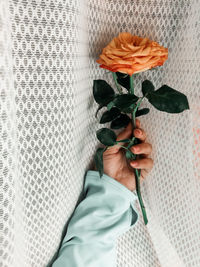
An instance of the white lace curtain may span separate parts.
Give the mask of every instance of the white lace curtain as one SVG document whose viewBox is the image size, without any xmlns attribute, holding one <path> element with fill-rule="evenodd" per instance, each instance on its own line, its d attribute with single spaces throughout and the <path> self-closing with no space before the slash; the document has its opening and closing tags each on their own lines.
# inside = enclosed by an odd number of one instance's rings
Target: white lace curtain
<svg viewBox="0 0 200 267">
<path fill-rule="evenodd" d="M 136 91 L 140 95 L 141 82 L 148 77 L 157 87 L 165 83 L 187 95 L 189 100 L 190 110 L 180 114 L 167 114 L 156 110 L 152 107 L 149 115 L 140 119 L 142 126 L 148 134 L 148 140 L 153 146 L 154 168 L 142 187 L 142 194 L 146 205 L 149 224 L 144 226 L 141 213 L 139 224 L 119 238 L 117 246 L 118 256 L 118 267 L 180 267 L 200 267 L 200 94 L 200 0 L 123 0 L 0 0 L 0 152 L 0 267 L 45 267 L 58 249 L 64 227 L 75 206 L 82 188 L 85 171 L 90 168 L 97 143 L 95 132 L 100 126 L 94 115 L 97 106 L 93 99 L 92 92 L 93 79 L 105 79 L 112 83 L 111 75 L 105 71 L 100 69 L 95 61 L 105 45 L 120 32 L 127 31 L 139 36 L 151 38 L 169 49 L 169 58 L 164 66 L 137 75 L 134 80 Z M 148 103 L 142 105 L 149 107 Z"/>
</svg>

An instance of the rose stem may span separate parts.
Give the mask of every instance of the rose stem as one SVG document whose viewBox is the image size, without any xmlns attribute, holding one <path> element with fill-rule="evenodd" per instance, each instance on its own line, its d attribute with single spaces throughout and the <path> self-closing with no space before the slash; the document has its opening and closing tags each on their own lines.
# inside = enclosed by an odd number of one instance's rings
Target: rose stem
<svg viewBox="0 0 200 267">
<path fill-rule="evenodd" d="M 113 78 L 116 86 L 120 94 L 124 93 L 122 91 L 122 90 L 117 81 L 117 76 L 115 72 L 112 72 Z"/>
<path fill-rule="evenodd" d="M 149 222 L 148 221 L 144 204 L 142 198 L 140 188 L 140 174 L 141 170 L 135 169 L 134 168 L 135 172 L 136 188 L 136 190 L 138 197 L 140 205 L 142 212 L 145 225 Z M 132 111 L 131 115 L 132 119 L 132 124 L 134 130 L 135 128 L 135 114 L 137 110 L 137 109 L 141 103 L 143 97 L 137 105 L 136 108 Z M 133 94 L 134 94 L 133 76 L 134 75 L 130 75 L 130 93 Z"/>
</svg>

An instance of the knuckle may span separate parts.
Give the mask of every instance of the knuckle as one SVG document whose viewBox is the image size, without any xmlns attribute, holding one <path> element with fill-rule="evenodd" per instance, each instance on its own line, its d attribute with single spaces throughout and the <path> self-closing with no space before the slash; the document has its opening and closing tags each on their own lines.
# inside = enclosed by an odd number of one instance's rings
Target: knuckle
<svg viewBox="0 0 200 267">
<path fill-rule="evenodd" d="M 145 165 L 149 165 L 151 161 L 150 160 L 149 158 L 145 158 L 144 161 Z"/>
<path fill-rule="evenodd" d="M 142 128 L 138 127 L 137 126 L 134 130 L 134 131 L 137 135 L 141 135 L 140 136 L 144 134 L 144 130 Z"/>
<path fill-rule="evenodd" d="M 139 132 L 136 131 L 137 136 L 138 134 L 139 139 L 145 140 L 146 139 L 146 135 L 145 131 L 141 128 L 138 128 Z"/>
<path fill-rule="evenodd" d="M 154 164 L 154 162 L 150 157 L 149 159 L 149 163 L 152 168 Z"/>
<path fill-rule="evenodd" d="M 145 159 L 141 159 L 141 163 L 144 167 L 145 168 L 149 168 L 152 164 L 151 159 L 149 158 L 143 158 Z"/>
<path fill-rule="evenodd" d="M 152 150 L 152 145 L 150 143 L 146 143 L 149 151 L 151 152 Z"/>
<path fill-rule="evenodd" d="M 140 120 L 138 119 L 136 119 L 136 122 L 139 128 L 140 125 Z"/>
<path fill-rule="evenodd" d="M 143 178 L 143 181 L 145 179 L 148 174 L 148 171 L 144 169 L 143 169 L 141 173 L 141 178 Z"/>
<path fill-rule="evenodd" d="M 143 136 L 144 134 L 144 130 L 141 128 L 138 129 L 141 131 L 141 135 Z"/>
<path fill-rule="evenodd" d="M 147 136 L 146 137 L 146 133 L 143 129 L 143 136 L 145 140 Z"/>
</svg>

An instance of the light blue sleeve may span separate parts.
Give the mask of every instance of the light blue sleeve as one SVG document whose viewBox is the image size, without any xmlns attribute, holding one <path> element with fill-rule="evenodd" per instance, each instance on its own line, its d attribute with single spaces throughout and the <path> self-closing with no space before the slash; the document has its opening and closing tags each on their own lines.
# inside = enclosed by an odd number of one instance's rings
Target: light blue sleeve
<svg viewBox="0 0 200 267">
<path fill-rule="evenodd" d="M 59 251 L 58 257 L 51 267 L 116 267 L 116 241 L 117 237 L 129 229 L 134 224 L 138 221 L 139 216 L 134 207 L 137 196 L 135 191 L 132 192 L 127 188 L 116 180 L 105 174 L 100 178 L 99 172 L 91 170 L 88 170 L 86 176 L 83 190 L 84 194 L 84 198 L 77 206 L 69 222 L 66 234 Z"/>
</svg>

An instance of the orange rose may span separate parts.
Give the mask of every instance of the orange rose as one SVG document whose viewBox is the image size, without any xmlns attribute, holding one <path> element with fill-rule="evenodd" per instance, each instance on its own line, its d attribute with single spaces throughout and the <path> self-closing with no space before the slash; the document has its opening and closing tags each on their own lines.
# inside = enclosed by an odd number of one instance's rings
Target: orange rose
<svg viewBox="0 0 200 267">
<path fill-rule="evenodd" d="M 142 38 L 138 36 L 134 36 L 127 32 L 123 32 L 116 37 L 104 48 L 102 53 L 96 63 L 102 64 L 99 67 L 107 69 L 113 72 L 119 72 L 126 73 L 130 75 L 150 69 L 154 67 L 163 65 L 165 61 L 168 57 L 168 49 L 160 45 L 156 42 L 152 41 L 147 38 Z"/>
</svg>

